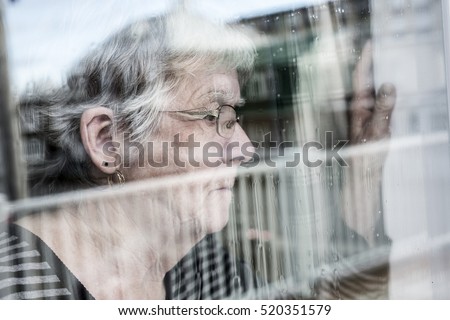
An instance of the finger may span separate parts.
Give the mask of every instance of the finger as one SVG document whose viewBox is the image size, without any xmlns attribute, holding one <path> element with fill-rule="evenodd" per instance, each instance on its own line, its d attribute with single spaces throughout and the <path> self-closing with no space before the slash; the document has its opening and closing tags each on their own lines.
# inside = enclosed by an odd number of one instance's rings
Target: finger
<svg viewBox="0 0 450 320">
<path fill-rule="evenodd" d="M 371 43 L 369 40 L 364 46 L 359 60 L 353 73 L 353 99 L 351 105 L 350 105 L 351 119 L 350 137 L 353 142 L 358 142 L 359 137 L 363 135 L 363 131 L 372 115 L 371 109 L 374 107 L 373 83 L 372 70 L 372 50 Z"/>
<path fill-rule="evenodd" d="M 394 85 L 389 83 L 384 83 L 380 88 L 376 98 L 374 111 L 372 118 L 372 129 L 373 133 L 376 137 L 381 138 L 389 135 L 389 129 L 391 116 L 393 111 L 396 100 L 396 89 Z"/>
<path fill-rule="evenodd" d="M 359 139 L 362 137 L 367 123 L 368 123 L 372 116 L 372 112 L 368 109 L 359 107 L 352 107 L 360 103 L 360 101 L 356 100 L 352 102 L 351 112 L 350 131 L 350 138 L 352 142 L 356 143 L 360 143 Z"/>
<path fill-rule="evenodd" d="M 353 74 L 353 88 L 355 96 L 365 96 L 371 93 L 373 89 L 372 63 L 372 50 L 371 41 L 367 41 L 362 51 L 361 56 L 357 64 Z"/>
</svg>

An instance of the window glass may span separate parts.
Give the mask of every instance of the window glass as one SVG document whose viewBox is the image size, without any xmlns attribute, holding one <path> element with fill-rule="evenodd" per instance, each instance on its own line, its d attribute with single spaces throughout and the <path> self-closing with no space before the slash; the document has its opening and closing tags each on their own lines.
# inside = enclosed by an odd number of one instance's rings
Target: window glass
<svg viewBox="0 0 450 320">
<path fill-rule="evenodd" d="M 5 2 L 3 13 L 9 72 L 1 90 L 12 95 L 1 104 L 2 117 L 0 171 L 5 200 L 1 200 L 0 259 L 8 261 L 8 270 L 0 278 L 12 284 L 0 292 L 2 298 L 143 299 L 268 299 L 449 299 L 448 285 L 450 184 L 448 87 L 449 9 L 445 0 L 379 0 L 299 1 L 230 1 L 225 9 L 220 1 L 140 1 L 41 1 L 20 0 Z M 14 271 L 24 263 L 34 263 L 30 270 Z M 9 279 L 23 277 L 23 286 Z M 37 283 L 30 277 L 42 276 Z"/>
</svg>

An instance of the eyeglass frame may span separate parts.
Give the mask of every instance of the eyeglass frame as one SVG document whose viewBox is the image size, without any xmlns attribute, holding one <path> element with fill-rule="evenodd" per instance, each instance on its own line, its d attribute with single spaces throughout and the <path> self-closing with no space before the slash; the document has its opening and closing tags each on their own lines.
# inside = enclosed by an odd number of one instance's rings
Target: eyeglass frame
<svg viewBox="0 0 450 320">
<path fill-rule="evenodd" d="M 178 111 L 162 111 L 170 114 L 175 114 L 184 117 L 189 119 L 187 120 L 204 120 L 208 116 L 214 116 L 216 124 L 216 131 L 218 135 L 224 138 L 229 139 L 234 133 L 235 125 L 240 123 L 241 117 L 237 114 L 236 109 L 240 106 L 235 106 L 227 104 L 221 104 L 217 109 L 207 110 L 201 110 L 202 108 L 198 108 L 186 110 Z M 223 107 L 228 107 L 232 108 L 235 113 L 236 117 L 235 123 L 233 126 L 233 130 L 231 136 L 225 136 L 220 133 L 219 126 L 219 119 L 220 113 Z"/>
</svg>

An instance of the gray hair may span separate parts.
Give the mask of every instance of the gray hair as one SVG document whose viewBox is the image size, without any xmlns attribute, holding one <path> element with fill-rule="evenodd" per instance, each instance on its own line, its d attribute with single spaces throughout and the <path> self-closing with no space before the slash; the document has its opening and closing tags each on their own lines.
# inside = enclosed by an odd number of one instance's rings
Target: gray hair
<svg viewBox="0 0 450 320">
<path fill-rule="evenodd" d="M 112 130 L 126 130 L 134 141 L 143 142 L 157 131 L 162 112 L 173 100 L 185 76 L 199 70 L 223 68 L 227 70 L 237 70 L 241 85 L 247 80 L 252 69 L 256 53 L 253 43 L 242 27 L 213 23 L 206 19 L 183 11 L 177 11 L 170 14 L 156 17 L 134 23 L 116 33 L 92 51 L 70 72 L 65 85 L 57 89 L 47 90 L 38 89 L 24 97 L 21 102 L 21 108 L 34 108 L 41 117 L 38 135 L 44 138 L 46 146 L 45 161 L 31 169 L 30 184 L 35 186 L 33 193 L 57 192 L 80 187 L 96 185 L 91 175 L 92 164 L 81 142 L 79 127 L 82 113 L 91 107 L 100 105 L 112 109 L 114 114 L 114 125 Z"/>
</svg>

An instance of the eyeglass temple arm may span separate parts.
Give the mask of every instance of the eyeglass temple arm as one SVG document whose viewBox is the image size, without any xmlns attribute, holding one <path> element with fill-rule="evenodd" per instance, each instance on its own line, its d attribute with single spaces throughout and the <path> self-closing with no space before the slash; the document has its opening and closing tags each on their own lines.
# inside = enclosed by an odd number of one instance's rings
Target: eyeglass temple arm
<svg viewBox="0 0 450 320">
<path fill-rule="evenodd" d="M 199 120 L 209 115 L 212 115 L 218 118 L 219 112 L 218 110 L 212 110 L 210 111 L 167 111 L 170 112 L 172 114 L 178 115 L 188 119 L 195 120 Z"/>
</svg>

